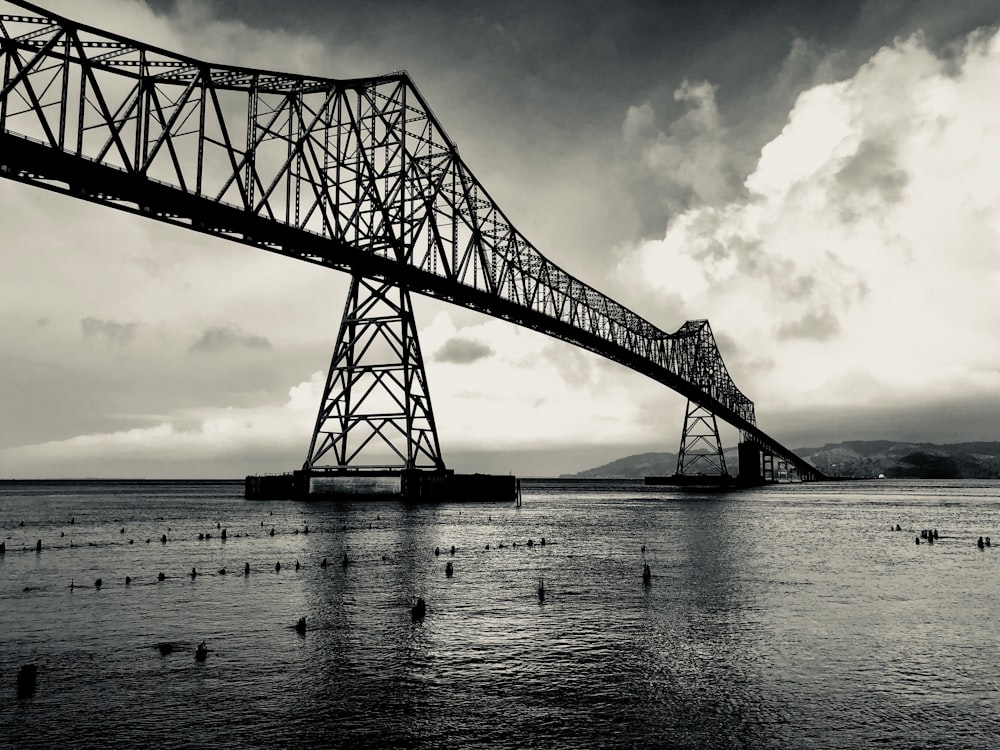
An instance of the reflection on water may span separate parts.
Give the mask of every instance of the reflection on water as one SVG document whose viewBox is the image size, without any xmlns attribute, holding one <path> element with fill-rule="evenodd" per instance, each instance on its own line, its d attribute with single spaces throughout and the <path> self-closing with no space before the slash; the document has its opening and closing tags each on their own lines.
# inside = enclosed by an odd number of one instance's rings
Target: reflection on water
<svg viewBox="0 0 1000 750">
<path fill-rule="evenodd" d="M 576 747 L 992 747 L 1000 740 L 997 623 L 1000 548 L 976 549 L 978 535 L 1000 536 L 997 484 L 892 482 L 778 487 L 713 496 L 683 495 L 630 483 L 536 482 L 524 485 L 524 506 L 246 502 L 235 483 L 0 485 L 0 530 L 8 550 L 0 559 L 0 745 L 14 747 L 85 746 L 232 747 L 332 745 L 462 748 L 483 744 Z M 16 668 L 31 661 L 39 666 L 38 691 L 28 700 L 15 698 Z M 921 528 L 939 528 L 937 544 L 913 544 Z M 427 601 L 426 617 L 414 623 L 410 606 L 418 595 Z M 194 661 L 194 647 L 204 639 L 211 650 L 204 664 Z M 640 580 L 644 561 L 653 571 L 648 587 Z M 539 578 L 545 581 L 545 602 L 536 596 Z M 160 655 L 160 643 L 174 644 L 173 654 Z M 292 628 L 305 615 L 305 635 Z"/>
</svg>

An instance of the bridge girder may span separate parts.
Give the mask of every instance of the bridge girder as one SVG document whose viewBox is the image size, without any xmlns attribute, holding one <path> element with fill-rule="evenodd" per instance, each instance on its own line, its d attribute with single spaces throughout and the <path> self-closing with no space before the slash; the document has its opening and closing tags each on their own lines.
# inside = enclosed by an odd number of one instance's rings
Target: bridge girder
<svg viewBox="0 0 1000 750">
<path fill-rule="evenodd" d="M 734 385 L 706 320 L 689 321 L 669 334 L 551 263 L 516 229 L 461 159 L 456 148 L 405 71 L 366 79 L 336 80 L 217 65 L 169 52 L 63 18 L 22 0 L 0 0 L 0 11 L 15 7 L 20 13 L 0 12 L 0 176 L 339 270 L 390 280 L 409 290 L 461 305 L 537 330 L 599 354 L 661 382 L 740 430 L 745 437 L 816 477 L 819 472 L 757 427 L 753 403 Z"/>
</svg>

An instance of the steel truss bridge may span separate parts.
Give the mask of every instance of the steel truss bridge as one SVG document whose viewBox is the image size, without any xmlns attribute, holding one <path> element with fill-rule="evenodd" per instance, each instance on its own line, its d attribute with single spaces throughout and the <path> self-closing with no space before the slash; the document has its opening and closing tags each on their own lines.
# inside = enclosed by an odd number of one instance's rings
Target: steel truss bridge
<svg viewBox="0 0 1000 750">
<path fill-rule="evenodd" d="M 349 465 L 361 449 L 347 447 L 347 432 L 364 427 L 362 442 L 407 443 L 395 452 L 409 465 L 442 466 L 409 300 L 410 291 L 453 303 L 550 335 L 617 362 L 678 392 L 692 404 L 739 429 L 743 441 L 798 471 L 803 480 L 824 478 L 816 469 L 757 427 L 753 403 L 734 385 L 706 320 L 689 321 L 670 334 L 554 265 L 515 228 L 461 158 L 425 100 L 405 71 L 365 79 L 337 80 L 218 65 L 175 54 L 61 17 L 22 0 L 0 0 L 0 176 L 351 274 L 352 286 L 307 464 L 318 465 L 322 455 L 333 450 L 338 465 Z M 381 407 L 364 413 L 359 404 L 376 391 L 385 391 Z M 364 358 L 380 347 L 391 351 L 390 360 L 364 364 Z"/>
</svg>

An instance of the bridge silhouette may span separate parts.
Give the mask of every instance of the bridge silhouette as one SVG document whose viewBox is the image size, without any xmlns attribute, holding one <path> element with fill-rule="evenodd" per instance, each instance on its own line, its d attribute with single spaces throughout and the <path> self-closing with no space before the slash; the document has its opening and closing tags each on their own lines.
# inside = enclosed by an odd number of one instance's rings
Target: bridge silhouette
<svg viewBox="0 0 1000 750">
<path fill-rule="evenodd" d="M 660 382 L 688 399 L 684 438 L 716 444 L 721 458 L 716 416 L 740 431 L 741 453 L 763 470 L 776 459 L 805 480 L 825 478 L 819 471 L 757 426 L 753 402 L 733 384 L 707 320 L 689 321 L 670 334 L 551 263 L 516 229 L 462 159 L 422 95 L 405 72 L 360 79 L 336 80 L 207 63 L 78 23 L 21 0 L 1 0 L 0 5 L 0 176 L 56 192 L 351 274 L 352 282 L 305 468 L 361 466 L 366 452 L 377 448 L 405 469 L 444 469 L 409 296 L 418 293 L 497 317 L 586 349 Z"/>
</svg>

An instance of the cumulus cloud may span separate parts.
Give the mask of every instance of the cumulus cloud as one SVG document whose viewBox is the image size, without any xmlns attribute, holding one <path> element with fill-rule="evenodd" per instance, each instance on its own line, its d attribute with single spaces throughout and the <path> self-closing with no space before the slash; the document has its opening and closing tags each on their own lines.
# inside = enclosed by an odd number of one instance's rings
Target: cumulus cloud
<svg viewBox="0 0 1000 750">
<path fill-rule="evenodd" d="M 740 194 L 715 205 L 695 205 L 671 219 L 662 237 L 636 245 L 618 267 L 621 274 L 659 295 L 670 294 L 687 318 L 709 317 L 715 330 L 726 333 L 739 346 L 729 363 L 735 379 L 756 401 L 790 406 L 821 402 L 857 404 L 903 393 L 919 398 L 966 390 L 1000 392 L 997 295 L 1000 288 L 1000 184 L 996 180 L 993 154 L 1000 152 L 1000 104 L 989 93 L 1000 83 L 1000 34 L 981 32 L 968 37 L 958 58 L 945 60 L 933 53 L 918 35 L 882 48 L 848 79 L 811 87 L 798 97 L 781 132 L 764 147 Z M 741 379 L 742 363 L 773 362 L 772 369 L 748 367 Z"/>
<path fill-rule="evenodd" d="M 116 321 L 100 319 L 88 316 L 82 319 L 80 323 L 82 332 L 85 338 L 99 340 L 109 343 L 123 345 L 129 343 L 132 339 L 138 324 L 134 322 L 122 323 Z"/>
<path fill-rule="evenodd" d="M 656 193 L 668 209 L 677 210 L 695 204 L 715 204 L 732 196 L 739 185 L 731 159 L 732 153 L 728 147 L 729 133 L 722 121 L 716 102 L 716 88 L 707 81 L 693 82 L 685 81 L 674 93 L 674 99 L 687 110 L 664 130 L 659 129 L 654 108 L 648 101 L 627 110 L 622 130 L 625 147 L 637 155 L 646 179 L 658 186 Z"/>
<path fill-rule="evenodd" d="M 457 337 L 447 340 L 436 352 L 435 357 L 437 361 L 459 364 L 468 364 L 492 355 L 493 351 L 488 345 L 462 337 Z"/>
<path fill-rule="evenodd" d="M 271 348 L 271 342 L 265 337 L 245 332 L 236 326 L 214 326 L 206 329 L 190 347 L 190 351 L 201 353 L 211 353 L 229 350 L 236 348 L 243 348 L 259 350 L 266 350 Z"/>
</svg>

